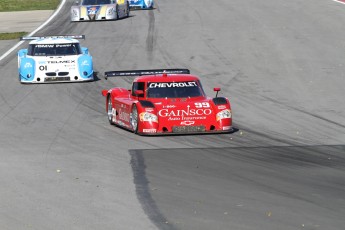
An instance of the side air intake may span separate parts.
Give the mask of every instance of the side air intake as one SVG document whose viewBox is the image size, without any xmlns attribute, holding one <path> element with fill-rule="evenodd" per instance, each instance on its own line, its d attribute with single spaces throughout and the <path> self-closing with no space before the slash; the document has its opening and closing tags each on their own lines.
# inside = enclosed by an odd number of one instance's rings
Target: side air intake
<svg viewBox="0 0 345 230">
<path fill-rule="evenodd" d="M 213 103 L 214 101 L 215 105 L 220 105 L 227 104 L 227 102 L 226 98 L 222 97 L 215 97 L 217 98 L 213 98 Z"/>
</svg>

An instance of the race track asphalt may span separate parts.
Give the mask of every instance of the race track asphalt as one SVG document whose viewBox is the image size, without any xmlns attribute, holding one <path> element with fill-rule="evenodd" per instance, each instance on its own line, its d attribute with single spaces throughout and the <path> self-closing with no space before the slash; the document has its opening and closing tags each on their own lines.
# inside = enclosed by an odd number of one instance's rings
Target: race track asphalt
<svg viewBox="0 0 345 230">
<path fill-rule="evenodd" d="M 79 84 L 22 85 L 18 82 L 16 52 L 12 53 L 0 62 L 0 182 L 0 229 L 84 229 L 130 229 L 208 230 L 212 229 L 259 230 L 321 229 L 334 230 L 343 229 L 345 209 L 345 131 L 345 106 L 343 102 L 345 77 L 345 51 L 344 35 L 345 5 L 330 0 L 316 1 L 312 0 L 298 1 L 268 0 L 264 1 L 220 0 L 211 7 L 205 7 L 211 2 L 202 0 L 178 1 L 157 0 L 155 10 L 133 11 L 129 18 L 116 21 L 70 23 L 68 11 L 74 1 L 69 0 L 54 20 L 35 35 L 84 34 L 87 38 L 82 43 L 93 54 L 95 70 L 99 73 L 97 81 Z M 129 88 L 132 78 L 104 78 L 104 71 L 156 68 L 178 68 L 189 68 L 192 73 L 200 76 L 207 94 L 214 96 L 213 87 L 221 86 L 221 96 L 229 97 L 232 104 L 234 125 L 239 130 L 233 134 L 142 137 L 108 124 L 101 90 L 117 86 Z"/>
</svg>

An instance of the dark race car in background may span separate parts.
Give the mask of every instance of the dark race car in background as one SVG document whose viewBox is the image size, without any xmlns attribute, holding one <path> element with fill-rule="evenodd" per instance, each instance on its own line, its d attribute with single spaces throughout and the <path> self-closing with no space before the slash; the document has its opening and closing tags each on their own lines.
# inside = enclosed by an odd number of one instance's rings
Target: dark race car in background
<svg viewBox="0 0 345 230">
<path fill-rule="evenodd" d="M 102 95 L 106 98 L 105 105 L 108 118 L 110 124 L 120 126 L 133 132 L 142 135 L 180 134 L 199 133 L 217 133 L 232 132 L 232 115 L 230 101 L 226 98 L 217 96 L 221 88 L 213 88 L 217 93 L 214 98 L 206 96 L 201 84 L 200 79 L 196 76 L 189 74 L 189 70 L 185 69 L 169 69 L 165 70 L 150 70 L 128 71 L 111 71 L 105 72 L 106 78 L 114 76 L 137 76 L 134 80 L 131 89 L 117 87 L 107 90 L 102 90 Z"/>
</svg>

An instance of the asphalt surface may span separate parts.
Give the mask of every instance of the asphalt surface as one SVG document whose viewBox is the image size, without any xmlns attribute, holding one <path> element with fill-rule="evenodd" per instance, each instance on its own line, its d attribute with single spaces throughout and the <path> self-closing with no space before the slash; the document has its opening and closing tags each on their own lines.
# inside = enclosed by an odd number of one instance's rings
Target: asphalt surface
<svg viewBox="0 0 345 230">
<path fill-rule="evenodd" d="M 208 1 L 156 1 L 156 10 L 133 11 L 130 18 L 117 21 L 70 23 L 68 11 L 73 1 L 68 1 L 58 16 L 36 35 L 85 34 L 87 39 L 81 45 L 88 47 L 94 58 L 94 63 L 99 79 L 95 82 L 78 84 L 21 85 L 18 81 L 16 53 L 12 53 L 0 62 L 1 73 L 0 84 L 0 182 L 0 229 L 219 229 L 282 230 L 299 229 L 343 229 L 345 204 L 344 185 L 345 105 L 343 101 L 345 43 L 341 38 L 345 36 L 345 6 L 330 0 L 283 1 L 279 0 L 255 1 L 221 0 L 207 8 Z M 231 99 L 236 132 L 232 134 L 149 137 L 141 137 L 108 124 L 105 111 L 105 102 L 100 90 L 117 86 L 130 88 L 131 78 L 111 78 L 106 81 L 103 76 L 104 71 L 155 68 L 171 68 L 184 67 L 201 77 L 205 91 L 211 96 L 213 87 L 222 86 L 221 95 Z"/>
<path fill-rule="evenodd" d="M 0 33 L 19 32 L 29 32 L 33 31 L 47 19 L 52 15 L 53 11 L 51 10 L 40 10 L 36 11 L 29 11 L 7 12 L 0 12 Z"/>
</svg>

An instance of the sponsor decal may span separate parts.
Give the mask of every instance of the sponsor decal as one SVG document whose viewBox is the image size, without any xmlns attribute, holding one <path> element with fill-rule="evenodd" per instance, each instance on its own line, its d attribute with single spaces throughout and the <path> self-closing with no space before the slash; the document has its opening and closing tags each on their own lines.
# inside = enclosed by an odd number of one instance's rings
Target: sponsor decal
<svg viewBox="0 0 345 230">
<path fill-rule="evenodd" d="M 122 121 L 130 122 L 130 114 L 125 112 L 120 109 L 119 112 L 119 119 L 124 120 Z"/>
<path fill-rule="evenodd" d="M 155 133 L 158 131 L 155 129 L 143 129 L 143 132 L 146 133 Z"/>
<path fill-rule="evenodd" d="M 194 115 L 200 116 L 205 115 L 209 115 L 213 112 L 212 111 L 211 109 L 190 109 L 189 106 L 187 110 L 180 109 L 174 110 L 163 109 L 159 110 L 158 114 L 162 117 L 177 117 L 192 116 L 196 116 Z"/>
<path fill-rule="evenodd" d="M 193 87 L 197 86 L 196 82 L 195 82 L 191 81 L 193 82 L 173 82 L 169 83 L 171 82 L 157 83 L 153 82 L 149 84 L 149 88 L 164 88 L 181 87 Z"/>
<path fill-rule="evenodd" d="M 173 105 L 164 105 L 163 108 L 175 108 L 177 106 Z"/>
<path fill-rule="evenodd" d="M 54 48 L 54 44 L 39 44 L 35 45 L 35 47 L 42 48 Z"/>
<path fill-rule="evenodd" d="M 221 129 L 226 130 L 230 130 L 231 128 L 231 126 L 225 126 Z"/>
<path fill-rule="evenodd" d="M 56 47 L 70 47 L 73 45 L 71 44 L 56 44 Z"/>
<path fill-rule="evenodd" d="M 63 60 L 59 61 L 47 61 L 48 64 L 68 64 L 75 63 L 75 60 Z"/>
<path fill-rule="evenodd" d="M 158 111 L 158 115 L 161 117 L 169 117 L 168 120 L 197 120 L 206 119 L 208 115 L 212 114 L 212 110 L 209 108 L 190 108 L 189 104 L 187 107 L 187 109 L 171 109 L 173 110 L 167 109 L 162 109 Z"/>
<path fill-rule="evenodd" d="M 81 64 L 81 66 L 89 66 L 89 64 L 87 60 L 84 60 Z"/>
<path fill-rule="evenodd" d="M 95 15 L 100 7 L 101 6 L 90 6 L 92 7 L 87 7 L 87 11 L 88 15 Z"/>
<path fill-rule="evenodd" d="M 148 112 L 153 112 L 155 110 L 152 108 L 145 108 L 145 111 Z"/>
<path fill-rule="evenodd" d="M 226 109 L 226 106 L 224 105 L 220 105 L 222 106 L 218 106 L 218 109 Z"/>
<path fill-rule="evenodd" d="M 183 121 L 179 124 L 187 126 L 191 125 L 195 123 L 195 121 Z"/>
<path fill-rule="evenodd" d="M 28 62 L 26 64 L 25 62 L 24 68 L 32 68 L 32 64 Z"/>
</svg>

